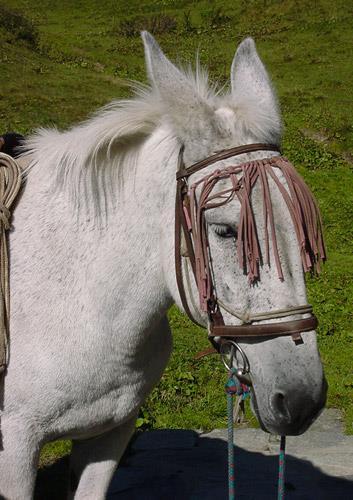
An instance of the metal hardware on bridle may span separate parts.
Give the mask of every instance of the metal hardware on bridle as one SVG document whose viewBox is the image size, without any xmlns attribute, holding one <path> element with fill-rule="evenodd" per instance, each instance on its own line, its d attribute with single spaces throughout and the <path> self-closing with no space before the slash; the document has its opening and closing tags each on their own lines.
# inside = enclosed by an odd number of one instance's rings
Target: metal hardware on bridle
<svg viewBox="0 0 353 500">
<path fill-rule="evenodd" d="M 204 214 L 207 209 L 220 207 L 237 197 L 241 206 L 241 213 L 238 234 L 238 252 L 239 264 L 247 270 L 250 283 L 259 277 L 260 250 L 256 229 L 256 225 L 250 202 L 251 191 L 256 182 L 261 182 L 266 223 L 265 242 L 266 263 L 270 262 L 269 239 L 269 230 L 273 241 L 273 251 L 279 278 L 283 279 L 282 270 L 277 245 L 269 187 L 268 178 L 273 180 L 287 205 L 299 243 L 304 271 L 319 269 L 320 262 L 326 258 L 321 225 L 321 218 L 315 201 L 305 183 L 287 160 L 280 156 L 246 162 L 238 165 L 216 170 L 189 186 L 188 180 L 191 175 L 218 161 L 238 155 L 258 151 L 280 152 L 277 146 L 265 144 L 250 144 L 222 151 L 187 168 L 183 166 L 181 150 L 179 157 L 180 167 L 176 175 L 177 183 L 175 215 L 175 257 L 176 275 L 179 292 L 184 310 L 193 322 L 198 323 L 191 313 L 184 286 L 182 263 L 183 257 L 188 259 L 198 288 L 201 310 L 207 312 L 209 320 L 209 338 L 214 347 L 218 350 L 224 339 L 286 336 L 290 335 L 296 343 L 302 342 L 301 333 L 314 331 L 318 324 L 309 304 L 288 307 L 284 309 L 253 314 L 240 312 L 222 302 L 217 295 L 213 283 Z M 222 309 L 241 321 L 241 325 L 226 325 L 223 320 Z M 214 189 L 220 179 L 231 179 L 231 188 L 215 193 Z M 269 320 L 304 314 L 310 315 L 304 318 L 273 323 L 263 322 Z M 287 190 L 273 171 L 275 168 L 282 172 L 287 185 Z M 201 190 L 198 200 L 196 196 L 196 188 Z M 182 240 L 184 248 L 182 253 L 181 248 Z"/>
<path fill-rule="evenodd" d="M 228 372 L 233 371 L 235 375 L 241 382 L 251 386 L 251 380 L 249 376 L 250 370 L 250 364 L 246 355 L 242 348 L 233 340 L 225 340 L 220 346 L 220 353 L 222 361 L 224 365 Z M 241 359 L 241 364 L 239 364 L 237 354 L 239 354 Z M 234 366 L 234 361 L 236 362 L 236 366 Z"/>
</svg>

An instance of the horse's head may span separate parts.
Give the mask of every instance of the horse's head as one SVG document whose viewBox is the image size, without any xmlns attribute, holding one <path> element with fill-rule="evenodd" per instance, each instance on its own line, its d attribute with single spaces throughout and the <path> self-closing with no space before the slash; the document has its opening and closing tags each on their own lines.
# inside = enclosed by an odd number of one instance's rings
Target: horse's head
<svg viewBox="0 0 353 500">
<path fill-rule="evenodd" d="M 209 195 L 207 208 L 198 212 L 202 219 L 197 220 L 197 209 L 193 222 L 193 243 L 197 245 L 197 230 L 204 231 L 203 240 L 206 244 L 199 252 L 203 252 L 212 281 L 211 291 L 204 297 L 217 300 L 225 325 L 241 325 L 250 315 L 253 325 L 286 322 L 308 317 L 299 307 L 307 304 L 303 267 L 303 246 L 298 245 L 298 229 L 285 197 L 291 187 L 287 173 L 268 162 L 267 173 L 257 165 L 253 173 L 258 179 L 249 192 L 245 185 L 233 186 L 245 176 L 244 171 L 218 178 Z M 180 71 L 166 58 L 152 37 L 144 32 L 148 74 L 155 91 L 164 104 L 166 121 L 184 149 L 183 157 L 186 168 L 220 150 L 251 143 L 280 144 L 281 124 L 276 98 L 265 69 L 258 55 L 253 41 L 248 39 L 241 43 L 236 53 L 231 69 L 231 91 L 225 94 L 217 93 L 207 85 L 207 76 L 198 68 L 195 76 L 190 72 Z M 236 339 L 249 360 L 253 390 L 253 407 L 260 422 L 266 430 L 279 434 L 298 434 L 305 431 L 324 406 L 326 395 L 326 385 L 314 331 L 305 331 L 296 343 L 290 335 L 244 338 Z M 272 157 L 279 153 L 264 152 L 260 149 L 249 156 L 242 155 L 216 162 L 192 174 L 187 181 L 188 187 L 195 185 L 193 202 L 200 207 L 203 183 L 198 181 L 215 171 L 254 160 Z M 186 285 L 190 308 L 199 321 L 209 325 L 210 314 L 197 310 L 201 285 L 192 283 L 190 287 Z M 247 255 L 249 246 L 244 247 L 244 238 L 248 243 L 256 239 L 258 258 Z M 306 238 L 310 221 L 317 222 L 315 209 L 300 229 Z M 255 275 L 249 276 L 250 260 L 256 269 Z M 267 185 L 269 205 L 265 207 L 265 193 Z M 249 214 L 244 224 L 244 209 Z M 209 197 L 221 192 L 223 197 Z M 299 192 L 300 200 L 306 188 Z"/>
</svg>

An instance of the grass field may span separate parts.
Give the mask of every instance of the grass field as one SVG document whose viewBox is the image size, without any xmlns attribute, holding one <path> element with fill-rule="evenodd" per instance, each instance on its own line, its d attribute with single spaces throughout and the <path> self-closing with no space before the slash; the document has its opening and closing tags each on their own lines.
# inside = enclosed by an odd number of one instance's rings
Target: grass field
<svg viewBox="0 0 353 500">
<path fill-rule="evenodd" d="M 247 35 L 253 36 L 278 90 L 285 125 L 284 152 L 296 165 L 316 195 L 323 214 L 329 259 L 319 279 L 308 279 L 309 298 L 320 320 L 319 342 L 329 384 L 328 406 L 339 407 L 344 413 L 347 433 L 353 433 L 353 331 L 352 327 L 353 283 L 353 105 L 352 77 L 353 73 L 353 4 L 342 0 L 225 0 L 221 1 L 161 0 L 102 0 L 48 1 L 10 0 L 0 5 L 0 62 L 1 66 L 0 130 L 14 129 L 25 134 L 38 126 L 54 125 L 64 128 L 83 118 L 108 101 L 129 94 L 120 81 L 127 79 L 145 80 L 143 50 L 138 31 L 147 28 L 153 32 L 170 58 L 182 62 L 194 60 L 195 50 L 199 50 L 201 62 L 209 67 L 212 78 L 223 84 L 227 82 L 231 62 L 237 43 Z M 226 425 L 223 388 L 225 373 L 217 357 L 195 362 L 192 356 L 208 344 L 204 334 L 173 308 L 170 315 L 175 341 L 174 353 L 162 381 L 149 398 L 141 413 L 138 425 L 142 427 L 186 427 L 207 429 Z M 44 463 L 69 449 L 67 442 L 46 449 L 43 456 Z"/>
</svg>

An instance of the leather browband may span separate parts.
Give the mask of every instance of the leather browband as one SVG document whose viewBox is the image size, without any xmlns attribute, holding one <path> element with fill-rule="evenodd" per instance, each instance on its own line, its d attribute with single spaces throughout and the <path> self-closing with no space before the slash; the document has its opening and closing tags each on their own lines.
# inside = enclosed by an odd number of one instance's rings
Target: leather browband
<svg viewBox="0 0 353 500">
<path fill-rule="evenodd" d="M 193 164 L 192 166 L 178 170 L 176 174 L 176 180 L 187 177 L 208 166 L 216 162 L 235 156 L 252 152 L 265 150 L 269 151 L 273 151 L 280 152 L 279 146 L 268 144 L 257 143 L 253 144 L 244 145 L 225 150 L 220 151 L 213 155 L 205 159 Z"/>
</svg>

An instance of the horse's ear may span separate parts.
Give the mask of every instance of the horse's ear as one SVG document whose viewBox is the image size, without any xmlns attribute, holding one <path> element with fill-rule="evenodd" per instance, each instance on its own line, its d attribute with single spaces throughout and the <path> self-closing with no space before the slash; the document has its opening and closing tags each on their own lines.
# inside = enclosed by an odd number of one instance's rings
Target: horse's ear
<svg viewBox="0 0 353 500">
<path fill-rule="evenodd" d="M 150 33 L 144 30 L 141 34 L 144 43 L 147 72 L 150 81 L 153 87 L 160 95 L 167 111 L 172 119 L 172 123 L 176 126 L 178 132 L 190 127 L 190 120 L 194 121 L 193 117 L 202 115 L 202 111 L 207 112 L 209 108 L 205 98 L 200 93 L 196 85 L 184 72 L 179 70 L 175 65 L 170 62 L 164 54 L 156 41 Z"/>
<path fill-rule="evenodd" d="M 148 31 L 143 31 L 141 34 L 143 40 L 145 51 L 146 68 L 148 77 L 152 85 L 159 91 L 167 90 L 170 86 L 175 84 L 182 76 L 180 71 L 169 61 L 152 35 Z"/>
<path fill-rule="evenodd" d="M 248 112 L 246 117 L 250 127 L 256 123 L 261 127 L 261 120 L 272 122 L 272 133 L 273 139 L 280 135 L 281 129 L 281 125 L 280 114 L 276 95 L 267 72 L 257 52 L 255 44 L 252 38 L 247 38 L 239 45 L 232 63 L 231 72 L 231 85 L 233 101 L 244 110 Z"/>
<path fill-rule="evenodd" d="M 161 95 L 171 99 L 183 96 L 185 99 L 185 92 L 188 94 L 187 97 L 195 99 L 197 98 L 196 93 L 183 73 L 167 58 L 154 38 L 149 32 L 143 31 L 141 34 L 144 44 L 147 73 L 150 81 L 154 88 L 161 93 Z"/>
</svg>

